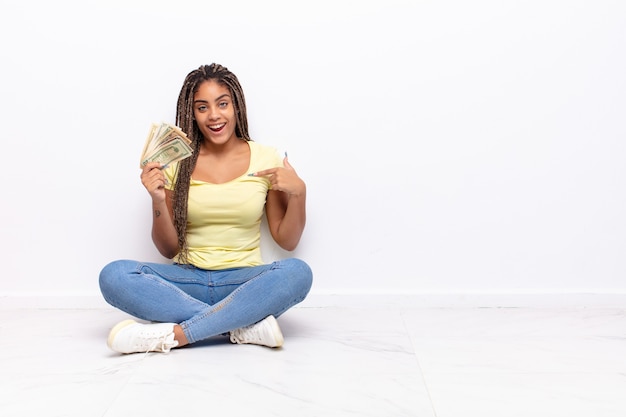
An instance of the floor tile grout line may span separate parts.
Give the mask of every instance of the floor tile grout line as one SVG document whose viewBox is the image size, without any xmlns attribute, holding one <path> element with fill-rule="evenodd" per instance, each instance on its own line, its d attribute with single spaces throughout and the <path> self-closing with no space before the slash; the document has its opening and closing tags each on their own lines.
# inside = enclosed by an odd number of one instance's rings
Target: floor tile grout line
<svg viewBox="0 0 626 417">
<path fill-rule="evenodd" d="M 106 417 L 109 412 L 118 399 L 124 391 L 129 385 L 132 378 L 136 376 L 138 372 L 138 368 L 143 364 L 147 356 L 148 355 L 143 354 L 137 359 L 124 363 L 120 366 L 125 367 L 130 369 L 130 373 L 127 378 L 125 382 L 121 385 L 116 395 L 113 397 L 104 411 L 101 417 Z"/>
<path fill-rule="evenodd" d="M 417 351 L 417 347 L 411 332 L 408 327 L 407 322 L 405 319 L 405 309 L 400 309 L 400 315 L 402 323 L 411 343 L 415 360 L 423 383 L 427 393 L 428 397 L 434 416 L 435 417 L 439 417 L 431 394 L 429 386 L 426 380 L 425 374 L 421 366 L 418 355 Z"/>
</svg>

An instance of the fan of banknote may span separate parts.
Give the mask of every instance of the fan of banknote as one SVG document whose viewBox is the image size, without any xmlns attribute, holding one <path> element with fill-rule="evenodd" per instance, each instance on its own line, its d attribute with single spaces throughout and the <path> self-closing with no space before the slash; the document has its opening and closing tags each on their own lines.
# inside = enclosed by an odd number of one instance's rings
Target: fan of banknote
<svg viewBox="0 0 626 417">
<path fill-rule="evenodd" d="M 176 126 L 166 123 L 157 124 L 153 123 L 145 143 L 140 162 L 140 168 L 151 162 L 159 162 L 164 166 L 191 156 L 192 152 L 190 145 L 191 142 L 183 131 Z"/>
</svg>

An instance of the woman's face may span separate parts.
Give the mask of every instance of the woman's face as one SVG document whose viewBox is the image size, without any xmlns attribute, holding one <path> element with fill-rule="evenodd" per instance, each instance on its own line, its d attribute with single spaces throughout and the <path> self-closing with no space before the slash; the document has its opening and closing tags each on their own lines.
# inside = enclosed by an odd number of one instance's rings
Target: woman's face
<svg viewBox="0 0 626 417">
<path fill-rule="evenodd" d="M 229 88 L 213 80 L 207 80 L 200 84 L 197 91 L 194 95 L 193 109 L 196 122 L 205 139 L 215 144 L 223 144 L 227 142 L 231 139 L 236 139 L 236 125 L 235 110 L 232 97 Z"/>
</svg>

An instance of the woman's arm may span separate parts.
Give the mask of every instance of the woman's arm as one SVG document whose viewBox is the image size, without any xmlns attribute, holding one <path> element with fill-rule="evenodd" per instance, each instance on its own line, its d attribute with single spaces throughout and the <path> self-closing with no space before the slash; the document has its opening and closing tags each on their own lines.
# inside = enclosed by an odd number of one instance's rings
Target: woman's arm
<svg viewBox="0 0 626 417">
<path fill-rule="evenodd" d="M 266 204 L 266 214 L 268 222 L 268 227 L 273 238 L 280 247 L 286 250 L 290 251 L 294 250 L 297 246 L 303 233 L 306 221 L 306 190 L 299 194 L 288 195 L 284 192 L 271 190 L 268 193 Z"/>
<path fill-rule="evenodd" d="M 172 259 L 178 252 L 178 240 L 176 231 L 173 222 L 172 192 L 164 188 L 166 180 L 159 163 L 148 163 L 142 170 L 141 178 L 142 183 L 149 193 L 152 199 L 152 239 L 157 249 L 163 256 Z"/>
<path fill-rule="evenodd" d="M 255 175 L 269 175 L 271 187 L 266 199 L 266 214 L 271 235 L 278 245 L 285 250 L 292 251 L 297 247 L 305 227 L 306 221 L 306 184 L 299 177 L 285 156 L 284 162 L 285 168 L 275 168 L 259 172 Z"/>
<path fill-rule="evenodd" d="M 164 201 L 159 203 L 153 202 L 152 206 L 153 212 L 152 235 L 152 239 L 156 247 L 162 256 L 172 259 L 179 251 L 177 233 L 173 224 L 172 191 L 166 190 L 165 193 L 166 197 Z"/>
</svg>

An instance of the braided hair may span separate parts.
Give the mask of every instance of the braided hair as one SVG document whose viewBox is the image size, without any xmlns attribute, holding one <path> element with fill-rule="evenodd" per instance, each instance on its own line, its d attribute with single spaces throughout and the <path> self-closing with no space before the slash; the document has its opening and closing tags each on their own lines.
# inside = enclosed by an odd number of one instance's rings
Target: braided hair
<svg viewBox="0 0 626 417">
<path fill-rule="evenodd" d="M 173 193 L 173 204 L 174 225 L 177 233 L 179 250 L 178 263 L 188 264 L 187 221 L 188 198 L 191 175 L 195 167 L 200 150 L 200 146 L 204 139 L 195 120 L 193 105 L 194 96 L 201 84 L 206 81 L 212 80 L 229 88 L 232 97 L 236 118 L 235 134 L 239 139 L 250 141 L 245 100 L 243 90 L 236 76 L 225 67 L 214 63 L 210 65 L 204 65 L 190 72 L 185 79 L 178 98 L 176 114 L 176 124 L 190 138 L 193 151 L 191 156 L 179 162 L 175 176 L 175 183 Z"/>
</svg>

